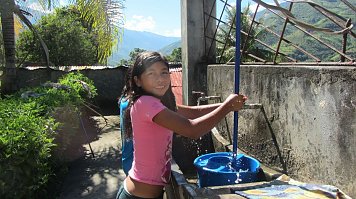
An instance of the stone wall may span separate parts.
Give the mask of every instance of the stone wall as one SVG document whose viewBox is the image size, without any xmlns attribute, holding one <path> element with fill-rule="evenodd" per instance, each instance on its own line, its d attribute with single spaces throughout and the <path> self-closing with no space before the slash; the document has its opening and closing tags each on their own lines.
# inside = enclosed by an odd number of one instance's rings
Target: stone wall
<svg viewBox="0 0 356 199">
<path fill-rule="evenodd" d="M 240 67 L 240 92 L 248 96 L 248 104 L 258 103 L 262 104 L 272 128 L 272 133 L 268 128 L 267 123 L 260 109 L 247 109 L 239 111 L 238 128 L 238 148 L 257 158 L 262 162 L 274 168 L 282 170 L 282 165 L 277 155 L 277 151 L 271 135 L 275 135 L 283 158 L 286 163 L 288 174 L 295 179 L 312 183 L 330 184 L 338 187 L 352 197 L 356 197 L 356 82 L 356 67 L 336 66 L 263 66 L 245 65 Z M 230 93 L 234 92 L 234 66 L 228 65 L 209 65 L 208 70 L 208 96 L 218 95 L 225 99 Z M 233 124 L 233 113 L 228 118 L 228 128 L 230 132 L 226 132 L 226 127 L 223 123 L 218 126 L 219 131 L 227 137 L 227 133 L 232 134 Z"/>
</svg>

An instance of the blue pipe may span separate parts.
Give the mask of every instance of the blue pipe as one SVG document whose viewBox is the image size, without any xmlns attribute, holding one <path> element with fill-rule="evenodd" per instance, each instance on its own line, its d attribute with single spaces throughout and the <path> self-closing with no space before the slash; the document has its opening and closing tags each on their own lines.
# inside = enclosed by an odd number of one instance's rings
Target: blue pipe
<svg viewBox="0 0 356 199">
<path fill-rule="evenodd" d="M 241 16 L 241 0 L 236 0 L 236 33 L 235 52 L 235 94 L 239 93 L 240 73 L 240 42 Z M 238 134 L 238 111 L 234 112 L 234 119 L 233 138 L 233 154 L 237 154 Z"/>
</svg>

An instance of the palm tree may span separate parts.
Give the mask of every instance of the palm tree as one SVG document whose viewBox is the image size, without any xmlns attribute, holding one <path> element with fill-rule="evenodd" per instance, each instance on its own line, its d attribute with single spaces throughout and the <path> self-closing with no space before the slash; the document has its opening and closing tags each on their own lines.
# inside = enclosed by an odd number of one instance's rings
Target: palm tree
<svg viewBox="0 0 356 199">
<path fill-rule="evenodd" d="M 3 44 L 3 38 L 1 29 L 0 28 L 0 77 L 2 73 L 2 69 L 3 67 L 5 62 L 4 59 L 4 46 L 2 45 L 1 44 Z M 0 26 L 1 28 L 1 23 L 0 22 Z"/>
<path fill-rule="evenodd" d="M 15 2 L 12 0 L 0 0 L 0 5 L 1 18 L 2 30 L 4 46 L 5 62 L 5 67 L 6 71 L 4 71 L 3 77 L 4 77 L 1 82 L 1 87 L 7 89 L 3 91 L 9 90 L 13 90 L 11 89 L 13 88 L 9 87 L 8 82 L 14 81 L 13 80 L 16 73 L 14 75 L 15 63 L 15 44 L 14 23 L 13 10 L 15 6 Z"/>
<path fill-rule="evenodd" d="M 217 59 L 219 63 L 224 63 L 233 61 L 235 57 L 235 51 L 236 31 L 235 27 L 236 21 L 236 7 L 232 7 L 227 10 L 226 22 L 219 27 L 217 34 L 217 40 L 221 42 L 217 42 L 217 55 L 218 55 Z M 259 37 L 263 37 L 265 32 L 263 29 L 258 30 L 254 29 L 251 29 L 249 39 L 245 34 L 241 34 L 241 47 L 244 51 L 241 58 L 242 62 L 253 61 L 253 58 L 246 56 L 248 54 L 259 55 L 263 57 L 267 57 L 269 54 L 269 52 L 265 52 L 261 55 L 260 54 L 261 49 L 257 49 L 255 39 Z M 242 12 L 241 17 L 241 32 L 248 33 L 251 25 L 250 12 L 250 4 L 248 4 Z"/>
<path fill-rule="evenodd" d="M 112 54 L 112 48 L 121 37 L 123 22 L 123 15 L 121 11 L 123 8 L 123 0 L 73 0 L 82 14 L 82 18 L 86 20 L 87 24 L 93 31 L 97 31 L 99 43 L 98 44 L 98 55 L 99 61 L 103 62 Z M 29 20 L 24 15 L 25 11 L 20 9 L 18 5 L 18 0 L 0 0 L 0 11 L 1 23 L 5 55 L 5 69 L 1 83 L 1 93 L 6 94 L 14 92 L 16 89 L 16 69 L 15 46 L 14 14 L 18 16 L 21 21 L 22 21 L 36 34 L 35 30 Z M 49 9 L 53 8 L 57 0 L 37 0 L 44 8 L 46 7 Z M 40 38 L 39 39 L 47 55 L 47 61 L 48 59 L 48 52 L 44 43 Z"/>
</svg>

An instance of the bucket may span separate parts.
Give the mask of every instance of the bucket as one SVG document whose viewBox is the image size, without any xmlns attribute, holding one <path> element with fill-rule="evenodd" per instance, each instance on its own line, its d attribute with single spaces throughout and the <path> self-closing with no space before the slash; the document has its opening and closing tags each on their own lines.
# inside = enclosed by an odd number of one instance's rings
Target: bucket
<svg viewBox="0 0 356 199">
<path fill-rule="evenodd" d="M 260 163 L 255 159 L 247 155 L 239 154 L 235 157 L 235 161 L 233 161 L 233 157 L 231 152 L 219 152 L 215 153 L 211 153 L 207 154 L 197 157 L 194 161 L 194 165 L 196 168 L 198 176 L 198 183 L 200 187 L 215 186 L 229 185 L 233 184 L 242 183 L 256 182 L 258 179 L 257 175 L 258 175 L 260 168 Z"/>
</svg>

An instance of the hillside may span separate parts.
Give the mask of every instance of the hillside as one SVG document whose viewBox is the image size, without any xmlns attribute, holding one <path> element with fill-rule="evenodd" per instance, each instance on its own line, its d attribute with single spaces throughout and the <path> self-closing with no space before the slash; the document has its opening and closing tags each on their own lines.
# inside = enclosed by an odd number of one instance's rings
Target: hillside
<svg viewBox="0 0 356 199">
<path fill-rule="evenodd" d="M 158 50 L 160 52 L 165 55 L 170 55 L 174 49 L 181 47 L 181 40 L 179 40 L 179 41 L 172 43 Z"/>
<path fill-rule="evenodd" d="M 335 52 L 288 23 L 285 34 L 285 38 L 300 46 L 323 61 L 339 61 L 339 57 Z M 294 3 L 292 10 L 293 15 L 298 19 L 309 24 L 322 28 L 326 28 L 334 30 L 340 30 L 341 28 L 336 25 L 332 21 L 309 5 L 304 3 Z M 315 0 L 314 2 L 341 16 L 346 19 L 350 19 L 355 25 L 356 19 L 356 13 L 353 11 L 339 0 Z M 284 22 L 281 18 L 270 12 L 264 11 L 258 12 L 258 20 L 278 34 L 281 34 Z M 318 32 L 309 30 L 309 32 L 326 43 L 335 47 L 340 51 L 342 48 L 342 35 L 338 35 L 328 34 L 324 32 Z M 306 56 L 305 54 L 282 42 L 281 50 L 292 57 L 301 61 L 311 61 L 311 58 Z M 356 57 L 356 39 L 349 35 L 347 43 L 347 54 L 353 57 Z M 261 40 L 270 45 L 275 47 L 278 41 L 277 37 L 267 33 L 267 36 L 261 39 Z M 287 8 L 289 7 L 289 3 L 282 3 L 281 6 Z M 355 4 L 356 0 L 352 0 L 351 3 Z M 352 29 L 355 33 L 355 28 Z"/>
<path fill-rule="evenodd" d="M 180 37 L 168 37 L 148 32 L 135 31 L 131 30 L 125 29 L 123 35 L 122 42 L 117 45 L 117 48 L 109 59 L 108 64 L 111 65 L 117 65 L 121 59 L 129 59 L 129 53 L 135 48 L 139 48 L 143 49 L 148 50 L 158 51 L 166 55 L 170 54 L 173 49 L 177 46 L 180 47 Z"/>
</svg>

